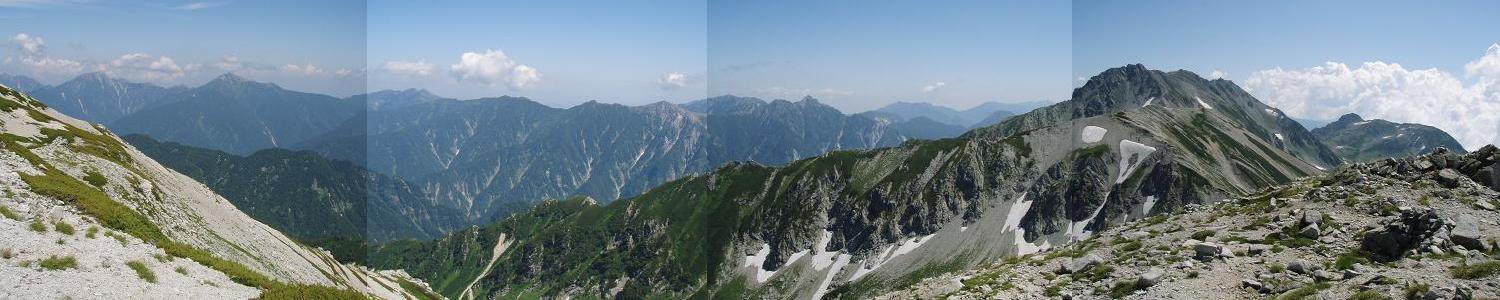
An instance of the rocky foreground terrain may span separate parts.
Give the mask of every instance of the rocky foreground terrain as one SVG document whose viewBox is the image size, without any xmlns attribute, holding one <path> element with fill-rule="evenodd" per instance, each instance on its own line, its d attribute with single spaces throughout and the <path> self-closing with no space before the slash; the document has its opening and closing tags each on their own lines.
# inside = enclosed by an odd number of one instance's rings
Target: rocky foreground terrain
<svg viewBox="0 0 1500 300">
<path fill-rule="evenodd" d="M 1205 206 L 1189 205 L 1180 213 L 1159 215 L 1110 229 L 1080 242 L 1044 252 L 1007 259 L 979 269 L 932 277 L 907 289 L 883 295 L 884 299 L 930 298 L 966 299 L 1101 298 L 1156 299 L 1247 298 L 1310 299 L 1500 299 L 1500 250 L 1496 240 L 1500 231 L 1500 195 L 1496 177 L 1500 155 L 1494 146 L 1489 146 L 1464 156 L 1440 149 L 1428 155 L 1343 166 L 1324 176 L 1310 177 L 1252 195 Z"/>
</svg>

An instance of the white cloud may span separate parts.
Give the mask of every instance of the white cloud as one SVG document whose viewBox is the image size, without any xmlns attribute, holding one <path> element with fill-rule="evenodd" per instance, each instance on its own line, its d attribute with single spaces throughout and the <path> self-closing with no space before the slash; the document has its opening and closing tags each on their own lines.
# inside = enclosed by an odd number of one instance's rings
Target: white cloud
<svg viewBox="0 0 1500 300">
<path fill-rule="evenodd" d="M 925 86 L 921 89 L 923 93 L 928 93 L 933 92 L 945 86 L 947 84 L 944 82 L 939 81 Z"/>
<path fill-rule="evenodd" d="M 1487 50 L 1484 56 L 1477 60 L 1470 62 L 1465 65 L 1466 76 L 1471 78 L 1476 77 L 1481 77 L 1493 79 L 1500 79 L 1500 44 L 1492 44 Z"/>
<path fill-rule="evenodd" d="M 173 7 L 173 9 L 180 10 L 186 10 L 190 11 L 203 9 L 221 6 L 228 3 L 222 2 L 192 2 L 181 5 Z"/>
<path fill-rule="evenodd" d="M 657 80 L 662 89 L 674 89 L 683 87 L 687 85 L 687 78 L 684 74 L 676 72 L 673 72 L 664 74 Z"/>
<path fill-rule="evenodd" d="M 1468 148 L 1473 149 L 1486 144 L 1500 143 L 1500 84 L 1500 47 L 1492 46 L 1483 57 L 1466 64 L 1466 73 L 1477 81 L 1467 85 L 1456 76 L 1437 69 L 1408 70 L 1399 64 L 1380 62 L 1368 62 L 1353 68 L 1343 63 L 1331 62 L 1313 68 L 1288 70 L 1279 68 L 1252 73 L 1246 82 L 1247 89 L 1259 99 L 1294 116 L 1328 120 L 1353 111 L 1365 117 L 1425 124 L 1440 128 L 1451 134 Z"/>
<path fill-rule="evenodd" d="M 501 51 L 489 49 L 482 53 L 466 52 L 461 55 L 459 62 L 450 66 L 451 73 L 460 81 L 473 82 L 491 86 L 505 84 L 514 90 L 524 89 L 534 85 L 540 78 L 539 74 L 535 68 L 520 64 L 509 58 Z"/>
<path fill-rule="evenodd" d="M 386 61 L 382 67 L 383 70 L 388 73 L 407 76 L 422 77 L 430 76 L 435 69 L 435 65 L 422 61 L 418 61 L 414 62 L 410 61 Z"/>
<path fill-rule="evenodd" d="M 343 68 L 339 68 L 332 73 L 338 77 L 348 77 L 353 74 L 354 74 L 354 71 L 347 69 Z"/>
<path fill-rule="evenodd" d="M 184 66 L 176 63 L 172 58 L 164 56 L 154 56 L 143 53 L 131 53 L 119 57 L 104 65 L 99 66 L 99 69 L 117 77 L 156 82 L 171 81 L 183 76 L 188 72 L 198 69 L 197 63 Z"/>
<path fill-rule="evenodd" d="M 230 72 L 235 71 L 242 69 L 244 65 L 237 56 L 233 55 L 226 55 L 215 65 L 221 70 Z"/>
<path fill-rule="evenodd" d="M 1207 79 L 1211 80 L 1220 79 L 1227 79 L 1225 78 L 1229 75 L 1228 73 L 1221 70 L 1213 70 L 1212 71 L 1207 78 Z"/>
<path fill-rule="evenodd" d="M 84 67 L 82 63 L 72 60 L 43 57 L 36 58 L 32 57 L 29 57 L 20 59 L 20 62 L 30 67 L 37 73 L 48 73 L 61 74 L 76 73 L 82 71 Z"/>
<path fill-rule="evenodd" d="M 25 57 L 33 57 L 42 55 L 43 48 L 45 44 L 44 40 L 39 37 L 30 35 L 26 33 L 18 33 L 10 39 L 22 53 Z"/>
<path fill-rule="evenodd" d="M 307 63 L 302 65 L 290 64 L 285 64 L 280 67 L 280 71 L 293 75 L 308 76 L 312 76 L 326 74 L 326 71 L 310 63 Z"/>
</svg>

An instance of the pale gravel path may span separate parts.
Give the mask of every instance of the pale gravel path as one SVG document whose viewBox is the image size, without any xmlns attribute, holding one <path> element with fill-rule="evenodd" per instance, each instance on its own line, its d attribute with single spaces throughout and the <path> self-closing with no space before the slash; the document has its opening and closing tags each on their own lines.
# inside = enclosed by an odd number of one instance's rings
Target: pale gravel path
<svg viewBox="0 0 1500 300">
<path fill-rule="evenodd" d="M 473 299 L 474 296 L 472 290 L 473 286 L 484 277 L 488 275 L 496 261 L 501 257 L 508 247 L 507 237 L 503 232 L 498 238 L 497 242 L 493 250 L 492 257 L 483 270 L 471 283 L 467 285 L 463 292 L 458 298 L 461 299 Z"/>
</svg>

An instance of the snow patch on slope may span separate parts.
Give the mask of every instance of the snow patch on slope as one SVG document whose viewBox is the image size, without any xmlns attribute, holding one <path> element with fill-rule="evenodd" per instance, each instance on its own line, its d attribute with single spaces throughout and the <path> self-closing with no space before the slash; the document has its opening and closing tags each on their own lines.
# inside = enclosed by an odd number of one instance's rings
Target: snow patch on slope
<svg viewBox="0 0 1500 300">
<path fill-rule="evenodd" d="M 1214 109 L 1214 108 L 1200 98 L 1199 97 L 1195 97 L 1199 105 L 1206 109 Z"/>
<path fill-rule="evenodd" d="M 1026 194 L 1024 193 L 1016 199 L 1008 210 L 1005 223 L 1001 231 L 1012 231 L 1014 238 L 1014 244 L 1017 250 L 1017 255 L 1025 255 L 1035 253 L 1048 249 L 1052 246 L 1044 240 L 1042 244 L 1034 244 L 1025 241 L 1024 237 L 1025 233 L 1025 229 L 1019 226 L 1021 219 L 1029 211 L 1033 201 L 1026 201 Z"/>
<path fill-rule="evenodd" d="M 1156 97 L 1151 97 L 1140 107 L 1145 107 L 1151 105 Z"/>
<path fill-rule="evenodd" d="M 825 250 L 831 239 L 832 235 L 832 231 L 825 231 L 815 249 L 818 253 L 813 256 L 812 261 L 814 269 L 820 271 L 826 270 L 826 272 L 816 289 L 812 299 L 821 299 L 828 289 L 835 276 L 846 266 L 848 265 L 852 256 L 838 251 L 827 251 Z"/>
<path fill-rule="evenodd" d="M 1154 206 L 1157 201 L 1157 196 L 1146 196 L 1143 205 L 1143 215 L 1148 215 Z"/>
<path fill-rule="evenodd" d="M 763 283 L 776 273 L 773 271 L 768 271 L 763 268 L 763 265 L 765 261 L 769 256 L 771 249 L 769 244 L 763 243 L 760 248 L 756 253 L 745 258 L 745 267 L 754 267 L 756 271 L 755 278 L 758 283 Z"/>
<path fill-rule="evenodd" d="M 1098 142 L 1103 139 L 1108 130 L 1104 128 L 1095 126 L 1086 126 L 1081 132 L 1081 140 L 1085 143 L 1093 143 Z"/>
<path fill-rule="evenodd" d="M 1122 139 L 1120 143 L 1120 155 L 1119 166 L 1120 174 L 1115 183 L 1120 184 L 1127 178 L 1140 166 L 1142 161 L 1149 155 L 1157 150 L 1156 148 L 1128 140 Z"/>
</svg>

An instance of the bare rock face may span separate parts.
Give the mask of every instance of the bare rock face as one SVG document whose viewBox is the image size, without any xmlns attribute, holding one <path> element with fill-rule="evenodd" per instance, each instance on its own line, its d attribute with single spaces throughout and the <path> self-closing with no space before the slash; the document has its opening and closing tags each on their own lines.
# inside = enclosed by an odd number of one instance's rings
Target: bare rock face
<svg viewBox="0 0 1500 300">
<path fill-rule="evenodd" d="M 1384 224 L 1383 228 L 1368 232 L 1362 242 L 1362 249 L 1374 255 L 1377 260 L 1386 261 L 1393 261 L 1399 259 L 1409 251 L 1415 249 L 1419 249 L 1423 242 L 1431 238 L 1447 224 L 1431 210 L 1409 210 L 1402 213 L 1399 219 L 1390 220 Z"/>
</svg>

